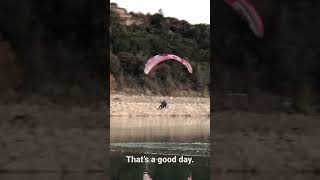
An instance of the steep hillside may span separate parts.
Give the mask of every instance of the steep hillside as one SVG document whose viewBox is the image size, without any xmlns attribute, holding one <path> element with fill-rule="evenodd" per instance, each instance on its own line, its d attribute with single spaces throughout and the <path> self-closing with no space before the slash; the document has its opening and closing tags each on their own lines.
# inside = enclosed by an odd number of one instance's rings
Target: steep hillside
<svg viewBox="0 0 320 180">
<path fill-rule="evenodd" d="M 117 91 L 122 91 L 128 89 L 132 89 L 136 92 L 142 93 L 147 92 L 155 94 L 173 94 L 180 91 L 196 91 L 203 95 L 208 95 L 210 78 L 210 25 L 202 24 L 192 25 L 185 21 L 180 21 L 174 18 L 169 18 L 160 13 L 151 15 L 149 14 L 145 15 L 132 13 L 130 17 L 137 17 L 141 23 L 137 23 L 130 24 L 126 23 L 127 16 L 119 12 L 119 7 L 115 8 L 114 4 L 111 8 L 111 27 L 110 31 L 111 39 L 110 43 L 111 49 L 111 73 L 115 80 Z M 189 59 L 194 69 L 194 74 L 189 74 L 182 65 L 176 62 L 168 62 L 160 64 L 156 71 L 147 76 L 143 72 L 145 62 L 152 56 L 159 54 L 167 54 L 168 52 Z"/>
</svg>

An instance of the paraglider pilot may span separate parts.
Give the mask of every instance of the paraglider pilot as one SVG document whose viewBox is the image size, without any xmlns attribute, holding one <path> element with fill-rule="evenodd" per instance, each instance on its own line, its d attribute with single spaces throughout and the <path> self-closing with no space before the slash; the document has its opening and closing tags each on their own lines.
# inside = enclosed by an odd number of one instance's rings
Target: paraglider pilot
<svg viewBox="0 0 320 180">
<path fill-rule="evenodd" d="M 158 110 L 162 110 L 162 109 L 167 107 L 167 102 L 164 100 L 163 99 L 160 103 L 160 107 L 159 105 Z"/>
</svg>

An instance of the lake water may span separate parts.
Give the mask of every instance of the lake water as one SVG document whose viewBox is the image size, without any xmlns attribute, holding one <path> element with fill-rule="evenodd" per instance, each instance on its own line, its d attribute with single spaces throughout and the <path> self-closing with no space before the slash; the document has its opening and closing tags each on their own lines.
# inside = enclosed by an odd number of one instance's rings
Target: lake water
<svg viewBox="0 0 320 180">
<path fill-rule="evenodd" d="M 135 117 L 113 116 L 110 123 L 111 130 L 110 139 L 111 143 L 110 147 L 111 151 L 111 180 L 142 180 L 148 176 L 155 180 L 179 180 L 188 179 L 210 180 L 209 152 L 210 152 L 209 140 L 210 132 L 210 121 L 209 117 L 199 117 L 195 118 L 187 117 L 169 117 L 165 116 L 149 117 Z"/>
</svg>

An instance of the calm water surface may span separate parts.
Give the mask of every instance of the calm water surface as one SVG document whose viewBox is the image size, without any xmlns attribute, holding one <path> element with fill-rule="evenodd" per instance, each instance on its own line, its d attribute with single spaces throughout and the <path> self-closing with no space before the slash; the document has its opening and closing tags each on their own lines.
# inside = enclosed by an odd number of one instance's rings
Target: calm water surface
<svg viewBox="0 0 320 180">
<path fill-rule="evenodd" d="M 111 144 L 111 163 L 112 179 L 135 180 L 141 180 L 148 176 L 155 180 L 168 180 L 172 179 L 177 180 L 190 179 L 209 180 L 210 175 L 209 160 L 209 150 L 210 121 L 209 117 L 200 117 L 196 118 L 186 117 L 132 117 L 116 116 L 111 118 L 111 132 L 110 136 Z M 176 155 L 176 163 L 164 163 L 160 164 L 156 162 L 152 163 L 128 163 L 126 156 L 130 156 L 139 157 L 144 156 L 150 159 L 174 158 Z M 192 163 L 179 163 L 178 161 L 181 156 L 184 158 L 192 158 Z"/>
</svg>

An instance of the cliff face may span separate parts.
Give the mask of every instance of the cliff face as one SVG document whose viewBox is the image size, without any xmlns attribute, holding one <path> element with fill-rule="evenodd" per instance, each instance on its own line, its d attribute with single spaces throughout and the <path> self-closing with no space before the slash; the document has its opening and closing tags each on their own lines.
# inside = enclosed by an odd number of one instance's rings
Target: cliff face
<svg viewBox="0 0 320 180">
<path fill-rule="evenodd" d="M 122 22 L 121 23 L 128 26 L 133 25 L 140 25 L 144 24 L 144 23 L 143 19 L 135 16 L 127 12 L 127 10 L 123 8 L 119 7 L 118 6 L 116 3 L 110 3 L 110 6 L 111 10 L 117 13 L 121 19 Z"/>
</svg>

